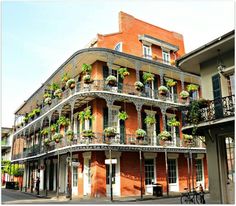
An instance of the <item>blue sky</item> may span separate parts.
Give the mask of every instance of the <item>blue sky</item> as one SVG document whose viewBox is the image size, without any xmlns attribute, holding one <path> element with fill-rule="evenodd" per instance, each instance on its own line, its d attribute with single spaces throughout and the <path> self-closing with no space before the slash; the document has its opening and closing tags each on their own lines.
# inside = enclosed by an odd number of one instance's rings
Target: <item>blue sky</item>
<svg viewBox="0 0 236 206">
<path fill-rule="evenodd" d="M 21 104 L 71 55 L 76 51 L 83 48 L 92 39 L 99 33 L 103 34 L 117 32 L 118 30 L 118 15 L 119 11 L 123 11 L 132 15 L 137 18 L 169 30 L 178 32 L 184 35 L 186 53 L 214 39 L 221 35 L 234 29 L 234 0 L 184 0 L 180 1 L 174 0 L 157 1 L 153 0 L 103 0 L 51 1 L 44 1 L 2 1 L 2 113 L 2 126 L 12 126 L 14 123 L 14 113 Z"/>
</svg>

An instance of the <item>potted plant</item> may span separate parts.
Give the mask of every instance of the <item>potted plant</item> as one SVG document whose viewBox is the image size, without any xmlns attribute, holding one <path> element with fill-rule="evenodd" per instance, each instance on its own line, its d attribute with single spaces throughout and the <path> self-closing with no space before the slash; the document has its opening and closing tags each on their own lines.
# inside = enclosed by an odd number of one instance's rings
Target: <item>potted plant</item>
<svg viewBox="0 0 236 206">
<path fill-rule="evenodd" d="M 46 99 L 45 97 L 44 103 L 47 105 L 51 105 L 52 101 L 51 97 L 47 97 Z"/>
<path fill-rule="evenodd" d="M 45 138 L 43 141 L 44 146 L 49 146 L 50 142 L 51 142 L 49 138 Z"/>
<path fill-rule="evenodd" d="M 90 74 L 92 70 L 92 66 L 87 64 L 83 63 L 82 68 L 82 73 L 85 74 Z"/>
<path fill-rule="evenodd" d="M 68 130 L 67 129 L 66 136 L 71 142 L 73 140 L 74 136 L 74 132 L 72 130 Z"/>
<path fill-rule="evenodd" d="M 59 99 L 63 98 L 62 97 L 62 93 L 63 95 L 62 90 L 63 89 L 57 89 L 56 91 L 55 89 L 54 96 L 57 97 Z"/>
<path fill-rule="evenodd" d="M 170 60 L 170 63 L 172 66 L 175 65 L 175 60 Z"/>
<path fill-rule="evenodd" d="M 193 136 L 192 135 L 184 134 L 183 135 L 183 139 L 184 143 L 188 144 L 192 144 L 193 142 Z"/>
<path fill-rule="evenodd" d="M 166 82 L 166 85 L 169 87 L 174 87 L 175 86 L 177 82 L 172 79 L 168 79 Z"/>
<path fill-rule="evenodd" d="M 95 118 L 92 116 L 91 107 L 89 106 L 85 108 L 84 111 L 79 112 L 78 119 L 82 122 L 86 121 L 84 120 L 89 120 L 89 119 L 93 120 Z"/>
<path fill-rule="evenodd" d="M 147 115 L 145 119 L 144 120 L 146 124 L 151 125 L 155 124 L 156 122 L 155 116 L 153 115 Z"/>
<path fill-rule="evenodd" d="M 66 83 L 66 87 L 72 89 L 76 88 L 75 87 L 75 80 L 73 79 L 69 79 Z"/>
<path fill-rule="evenodd" d="M 167 96 L 168 91 L 169 92 L 168 88 L 164 86 L 160 86 L 158 89 L 158 93 L 162 96 Z"/>
<path fill-rule="evenodd" d="M 52 140 L 56 142 L 54 143 L 59 143 L 60 141 L 63 137 L 63 135 L 59 133 L 55 133 L 52 137 Z"/>
<path fill-rule="evenodd" d="M 28 115 L 28 116 L 32 121 L 34 119 L 35 113 L 34 112 L 30 112 Z"/>
<path fill-rule="evenodd" d="M 37 108 L 33 110 L 33 113 L 36 114 L 34 115 L 38 117 L 40 115 L 41 109 L 39 108 Z"/>
<path fill-rule="evenodd" d="M 161 140 L 166 141 L 171 141 L 171 134 L 169 132 L 165 130 L 166 131 L 162 131 L 158 136 Z"/>
<path fill-rule="evenodd" d="M 49 128 L 47 127 L 48 128 L 44 128 L 43 131 L 42 129 L 40 133 L 44 136 L 48 135 L 49 133 Z"/>
<path fill-rule="evenodd" d="M 199 107 L 200 109 L 205 108 L 210 104 L 210 100 L 207 100 L 203 98 L 200 98 L 196 101 L 198 101 Z"/>
<path fill-rule="evenodd" d="M 27 124 L 29 119 L 28 115 L 25 115 L 24 119 L 23 117 L 23 121 Z"/>
<path fill-rule="evenodd" d="M 66 82 L 70 79 L 70 78 L 67 73 L 64 73 L 61 79 L 62 87 L 63 92 L 65 89 Z"/>
<path fill-rule="evenodd" d="M 55 133 L 58 127 L 58 125 L 54 123 L 54 125 L 53 123 L 50 127 L 50 131 L 53 133 Z"/>
<path fill-rule="evenodd" d="M 119 68 L 118 71 L 118 73 L 122 79 L 124 79 L 126 75 L 127 76 L 130 74 L 127 70 L 127 68 Z"/>
<path fill-rule="evenodd" d="M 104 129 L 105 136 L 108 137 L 115 137 L 116 133 L 116 129 L 113 127 L 108 127 Z"/>
<path fill-rule="evenodd" d="M 169 127 L 170 126 L 172 127 L 176 127 L 180 126 L 180 122 L 175 119 L 175 117 L 174 117 L 170 119 L 169 119 L 167 123 Z"/>
<path fill-rule="evenodd" d="M 84 83 L 88 84 L 92 83 L 91 76 L 89 74 L 85 74 L 87 75 L 83 76 L 83 79 Z"/>
<path fill-rule="evenodd" d="M 118 113 L 118 118 L 123 121 L 124 121 L 128 118 L 128 114 L 124 111 L 122 111 Z"/>
<path fill-rule="evenodd" d="M 186 100 L 189 96 L 189 92 L 188 92 L 184 90 L 180 92 L 180 95 L 181 99 Z"/>
<path fill-rule="evenodd" d="M 61 116 L 57 121 L 58 126 L 62 126 L 60 125 L 67 127 L 65 126 L 69 126 L 70 122 L 70 119 L 65 117 L 66 116 Z"/>
<path fill-rule="evenodd" d="M 191 84 L 187 85 L 187 91 L 190 92 L 197 91 L 199 87 L 199 86 L 194 84 Z"/>
<path fill-rule="evenodd" d="M 82 132 L 82 136 L 86 138 L 93 138 L 95 136 L 93 131 L 91 130 L 83 130 Z"/>
<path fill-rule="evenodd" d="M 106 79 L 105 83 L 110 86 L 116 86 L 117 82 L 117 78 L 114 76 L 113 75 L 109 75 Z"/>
<path fill-rule="evenodd" d="M 53 92 L 52 93 L 58 89 L 60 88 L 58 84 L 56 83 L 51 83 L 53 84 L 49 85 L 49 90 Z"/>
<path fill-rule="evenodd" d="M 139 139 L 143 139 L 146 135 L 146 131 L 145 131 L 142 129 L 137 129 L 135 133 L 136 134 L 136 138 Z"/>
<path fill-rule="evenodd" d="M 52 95 L 48 92 L 45 92 L 43 96 L 44 100 L 45 99 L 49 97 L 51 98 Z"/>
<path fill-rule="evenodd" d="M 136 81 L 134 85 L 136 90 L 138 91 L 142 91 L 144 87 L 143 83 L 139 81 Z"/>
<path fill-rule="evenodd" d="M 150 82 L 154 80 L 154 75 L 149 72 L 145 72 L 144 71 L 143 76 L 144 83 L 146 83 Z"/>
</svg>

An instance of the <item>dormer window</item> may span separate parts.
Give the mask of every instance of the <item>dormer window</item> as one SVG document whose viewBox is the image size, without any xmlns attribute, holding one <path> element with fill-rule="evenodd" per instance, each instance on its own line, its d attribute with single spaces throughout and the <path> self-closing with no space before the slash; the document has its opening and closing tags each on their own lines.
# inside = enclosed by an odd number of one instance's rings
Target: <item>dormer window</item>
<svg viewBox="0 0 236 206">
<path fill-rule="evenodd" d="M 122 52 L 122 42 L 120 42 L 117 44 L 116 45 L 114 49 L 116 51 Z"/>
<path fill-rule="evenodd" d="M 151 46 L 143 45 L 143 57 L 147 59 L 152 59 L 152 55 Z"/>
<path fill-rule="evenodd" d="M 167 64 L 170 64 L 170 55 L 169 51 L 162 50 L 164 51 L 162 51 L 163 63 Z"/>
</svg>

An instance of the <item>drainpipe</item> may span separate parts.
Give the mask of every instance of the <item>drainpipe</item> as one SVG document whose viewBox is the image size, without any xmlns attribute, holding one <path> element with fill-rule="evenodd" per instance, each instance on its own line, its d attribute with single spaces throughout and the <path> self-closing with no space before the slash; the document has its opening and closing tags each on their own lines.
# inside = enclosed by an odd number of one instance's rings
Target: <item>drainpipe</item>
<svg viewBox="0 0 236 206">
<path fill-rule="evenodd" d="M 139 153 L 140 159 L 140 191 L 141 191 L 140 196 L 141 200 L 143 200 L 143 196 L 142 189 L 143 191 L 142 186 L 142 181 L 143 183 L 142 176 L 142 152 L 140 149 Z"/>
</svg>

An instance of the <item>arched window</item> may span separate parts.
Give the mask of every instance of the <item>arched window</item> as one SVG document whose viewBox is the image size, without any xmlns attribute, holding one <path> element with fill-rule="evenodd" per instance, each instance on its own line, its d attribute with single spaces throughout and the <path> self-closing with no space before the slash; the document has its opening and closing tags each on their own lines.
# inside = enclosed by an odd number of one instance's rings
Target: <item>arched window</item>
<svg viewBox="0 0 236 206">
<path fill-rule="evenodd" d="M 114 49 L 116 51 L 122 52 L 122 42 L 120 42 L 117 44 L 116 45 Z"/>
</svg>

